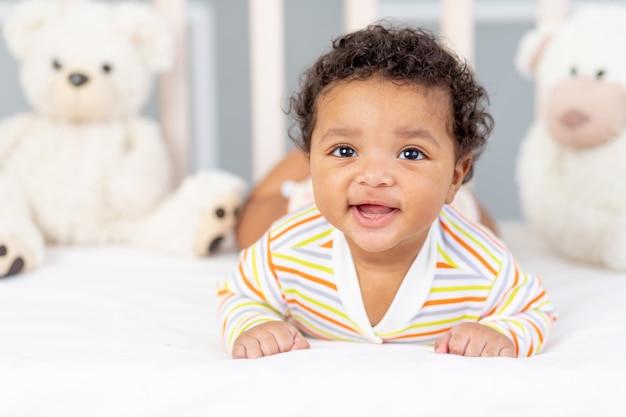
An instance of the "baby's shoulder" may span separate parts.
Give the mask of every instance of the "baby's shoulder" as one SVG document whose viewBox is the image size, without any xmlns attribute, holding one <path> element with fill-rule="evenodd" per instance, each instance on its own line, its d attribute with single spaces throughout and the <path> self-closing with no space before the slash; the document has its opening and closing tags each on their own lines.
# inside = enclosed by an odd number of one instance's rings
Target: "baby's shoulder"
<svg viewBox="0 0 626 417">
<path fill-rule="evenodd" d="M 439 228 L 438 251 L 442 262 L 456 268 L 467 269 L 474 269 L 482 275 L 497 275 L 504 263 L 512 256 L 505 244 L 487 228 L 468 219 L 452 207 L 446 205 L 440 213 L 437 224 Z"/>
<path fill-rule="evenodd" d="M 267 232 L 267 237 L 272 244 L 277 244 L 282 245 L 286 243 L 295 244 L 292 242 L 303 242 L 316 236 L 321 235 L 330 235 L 333 228 L 327 220 L 321 214 L 316 205 L 310 205 L 298 210 L 287 214 L 275 221 Z"/>
</svg>

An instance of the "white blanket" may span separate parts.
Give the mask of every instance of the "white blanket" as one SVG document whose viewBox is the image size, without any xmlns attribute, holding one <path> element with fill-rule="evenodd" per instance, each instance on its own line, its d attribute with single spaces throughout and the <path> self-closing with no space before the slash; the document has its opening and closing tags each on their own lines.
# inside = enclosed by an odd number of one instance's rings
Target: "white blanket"
<svg viewBox="0 0 626 417">
<path fill-rule="evenodd" d="M 174 259 L 127 247 L 49 248 L 44 266 L 23 276 L 0 280 L 0 416 L 90 417 L 231 416 L 561 416 L 626 416 L 626 275 L 577 265 L 555 256 L 520 223 L 501 224 L 503 236 L 525 270 L 540 274 L 560 315 L 544 353 L 528 359 L 472 358 L 434 354 L 431 348 L 395 344 L 375 345 L 309 340 L 313 348 L 256 360 L 231 360 L 221 345 L 216 317 L 215 287 L 217 279 L 229 273 L 237 259 L 233 252 L 204 260 Z"/>
</svg>

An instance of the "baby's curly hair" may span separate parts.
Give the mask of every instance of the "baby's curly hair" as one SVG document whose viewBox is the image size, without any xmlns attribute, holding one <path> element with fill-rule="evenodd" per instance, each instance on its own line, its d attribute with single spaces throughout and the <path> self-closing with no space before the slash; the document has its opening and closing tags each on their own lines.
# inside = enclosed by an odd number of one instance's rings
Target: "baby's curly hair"
<svg viewBox="0 0 626 417">
<path fill-rule="evenodd" d="M 302 151 L 309 154 L 312 133 L 316 120 L 316 103 L 319 96 L 327 92 L 330 85 L 338 81 L 365 80 L 375 75 L 394 82 L 418 85 L 430 88 L 442 88 L 450 93 L 452 105 L 452 134 L 456 141 L 456 158 L 472 153 L 474 161 L 481 155 L 493 126 L 493 119 L 487 109 L 489 101 L 486 91 L 476 80 L 470 67 L 442 44 L 436 36 L 427 30 L 379 24 L 375 24 L 334 40 L 331 51 L 321 56 L 302 76 L 301 89 L 290 98 L 289 112 L 294 118 L 300 134 L 294 135 L 292 129 L 289 133 L 290 137 Z M 466 183 L 473 176 L 473 164 L 464 179 Z"/>
</svg>

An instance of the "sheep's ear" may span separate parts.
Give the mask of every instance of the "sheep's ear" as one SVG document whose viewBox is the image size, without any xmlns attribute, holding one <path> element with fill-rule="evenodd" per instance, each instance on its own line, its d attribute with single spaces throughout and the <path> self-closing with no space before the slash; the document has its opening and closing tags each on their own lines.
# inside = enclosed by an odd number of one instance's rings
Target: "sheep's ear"
<svg viewBox="0 0 626 417">
<path fill-rule="evenodd" d="M 137 3 L 122 3 L 116 6 L 115 13 L 115 18 L 117 27 L 120 31 L 134 46 L 141 59 L 150 70 L 156 73 L 163 72 L 169 69 L 172 64 L 174 56 L 174 42 L 173 33 L 165 22 L 150 6 Z"/>
<path fill-rule="evenodd" d="M 17 3 L 7 20 L 4 29 L 4 34 L 9 52 L 17 59 L 22 60 L 27 55 L 40 29 L 43 27 L 50 17 L 57 13 L 60 7 L 58 2 L 43 0 L 26 0 Z"/>
<path fill-rule="evenodd" d="M 520 74 L 528 78 L 532 78 L 535 74 L 539 63 L 547 46 L 551 41 L 557 28 L 557 24 L 547 24 L 538 29 L 534 29 L 524 34 L 519 42 L 515 57 L 515 66 Z"/>
</svg>

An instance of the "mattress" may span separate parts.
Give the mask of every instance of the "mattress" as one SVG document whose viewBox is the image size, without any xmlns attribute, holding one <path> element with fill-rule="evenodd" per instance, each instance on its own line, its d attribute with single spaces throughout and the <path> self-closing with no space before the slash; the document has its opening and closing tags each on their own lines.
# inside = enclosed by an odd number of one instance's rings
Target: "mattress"
<svg viewBox="0 0 626 417">
<path fill-rule="evenodd" d="M 560 258 L 521 222 L 502 222 L 501 233 L 525 271 L 540 274 L 560 317 L 542 354 L 526 359 L 496 358 L 472 358 L 434 354 L 432 348 L 407 344 L 374 345 L 309 339 L 312 348 L 254 360 L 231 360 L 221 344 L 216 316 L 215 283 L 235 266 L 237 255 L 233 250 L 207 259 L 170 258 L 136 248 L 120 246 L 76 247 L 48 247 L 44 264 L 39 269 L 18 277 L 0 280 L 0 416 L 91 416 L 307 416 L 474 416 L 626 416 L 623 397 L 626 390 L 626 274 L 585 266 Z"/>
</svg>

